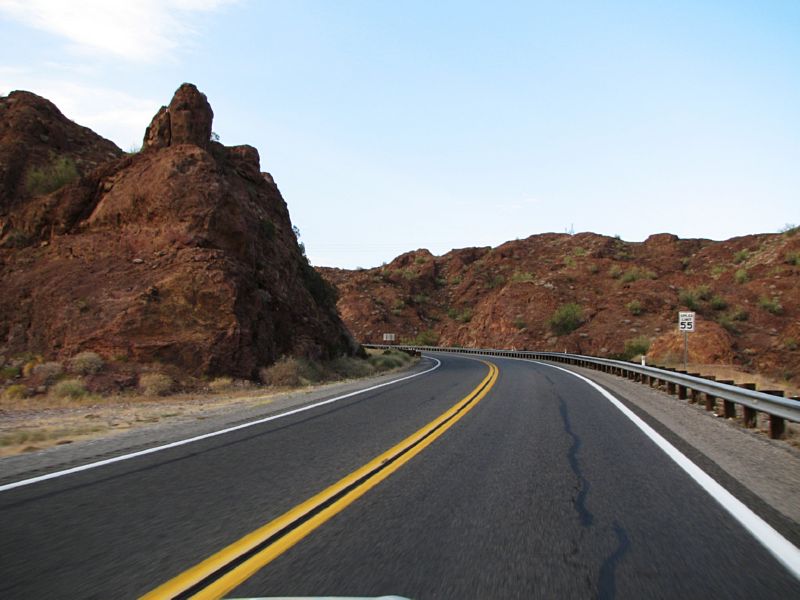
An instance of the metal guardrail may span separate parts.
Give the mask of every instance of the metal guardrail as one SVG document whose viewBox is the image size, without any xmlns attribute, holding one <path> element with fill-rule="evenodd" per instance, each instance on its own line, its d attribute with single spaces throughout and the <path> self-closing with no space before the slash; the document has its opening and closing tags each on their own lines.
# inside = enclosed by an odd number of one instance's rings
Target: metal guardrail
<svg viewBox="0 0 800 600">
<path fill-rule="evenodd" d="M 668 392 L 697 403 L 703 394 L 706 411 L 716 411 L 718 399 L 722 401 L 723 417 L 736 418 L 735 404 L 743 406 L 743 423 L 745 427 L 755 427 L 757 423 L 757 412 L 766 413 L 769 417 L 770 438 L 781 438 L 785 430 L 785 420 L 800 422 L 800 401 L 781 397 L 777 392 L 758 391 L 680 371 L 636 364 L 625 361 L 563 353 L 493 349 L 458 348 L 406 345 L 363 344 L 369 348 L 386 348 L 430 352 L 444 352 L 504 357 L 557 362 L 594 369 L 628 378 L 650 386 L 666 386 Z"/>
</svg>

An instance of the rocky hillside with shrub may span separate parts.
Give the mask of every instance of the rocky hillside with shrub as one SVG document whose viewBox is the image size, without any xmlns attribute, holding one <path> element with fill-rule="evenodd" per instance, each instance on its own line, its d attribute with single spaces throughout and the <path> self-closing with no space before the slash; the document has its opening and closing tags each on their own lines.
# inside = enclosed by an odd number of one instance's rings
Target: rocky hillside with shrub
<svg viewBox="0 0 800 600">
<path fill-rule="evenodd" d="M 423 250 L 406 253 L 380 268 L 358 270 L 320 269 L 326 278 L 340 289 L 339 310 L 346 324 L 361 343 L 381 343 L 383 333 L 396 333 L 399 341 L 455 346 L 530 349 L 576 352 L 600 356 L 632 358 L 645 353 L 658 362 L 678 362 L 682 354 L 682 337 L 677 331 L 677 311 L 696 310 L 698 330 L 690 336 L 690 358 L 693 362 L 736 364 L 789 380 L 800 379 L 800 234 L 795 227 L 782 233 L 745 236 L 725 241 L 679 238 L 666 234 L 653 235 L 641 244 L 589 233 L 536 235 L 499 246 L 454 250 L 440 257 Z"/>
<path fill-rule="evenodd" d="M 334 290 L 308 263 L 292 227 L 287 206 L 270 174 L 262 172 L 258 151 L 250 146 L 227 147 L 211 139 L 213 112 L 205 96 L 189 83 L 179 87 L 169 105 L 161 108 L 146 131 L 142 150 L 126 155 L 108 141 L 66 119 L 51 103 L 28 92 L 15 92 L 0 100 L 0 335 L 0 384 L 22 376 L 26 368 L 38 387 L 72 373 L 91 387 L 125 387 L 134 383 L 142 369 L 179 377 L 224 375 L 255 379 L 259 369 L 286 355 L 326 360 L 358 350 L 336 312 Z M 74 361 L 88 352 L 99 358 L 102 368 L 75 366 Z M 66 374 L 54 374 L 58 364 Z"/>
</svg>

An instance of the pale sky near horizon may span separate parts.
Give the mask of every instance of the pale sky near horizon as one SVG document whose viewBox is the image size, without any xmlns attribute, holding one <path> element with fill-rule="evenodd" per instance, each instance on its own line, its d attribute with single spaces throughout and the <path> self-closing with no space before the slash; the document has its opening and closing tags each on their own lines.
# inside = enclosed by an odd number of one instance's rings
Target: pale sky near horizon
<svg viewBox="0 0 800 600">
<path fill-rule="evenodd" d="M 129 149 L 138 146 L 150 118 L 184 80 L 195 83 L 208 97 L 215 113 L 214 129 L 226 145 L 249 144 L 259 149 L 263 169 L 275 176 L 313 264 L 348 268 L 377 266 L 403 252 L 424 247 L 438 255 L 459 247 L 492 245 L 542 232 L 592 231 L 637 242 L 657 232 L 716 239 L 777 230 L 800 221 L 800 1 L 571 1 L 553 2 L 226 0 L 0 0 L 0 95 L 22 88 L 50 98 L 68 117 Z"/>
</svg>

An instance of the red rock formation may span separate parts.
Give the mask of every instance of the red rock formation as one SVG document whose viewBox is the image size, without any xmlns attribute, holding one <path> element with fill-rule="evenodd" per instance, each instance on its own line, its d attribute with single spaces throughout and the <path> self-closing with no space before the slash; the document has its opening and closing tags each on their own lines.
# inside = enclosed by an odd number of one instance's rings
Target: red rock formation
<svg viewBox="0 0 800 600">
<path fill-rule="evenodd" d="M 434 340 L 443 345 L 571 351 L 603 356 L 621 356 L 643 337 L 651 343 L 649 355 L 656 360 L 681 360 L 682 338 L 676 335 L 677 313 L 691 303 L 698 314 L 699 330 L 690 337 L 691 360 L 724 363 L 734 362 L 780 377 L 800 377 L 800 232 L 745 236 L 717 243 L 709 240 L 682 240 L 667 234 L 655 235 L 638 244 L 593 234 L 541 234 L 492 248 L 467 248 L 436 257 L 424 250 L 404 254 L 384 267 L 357 271 L 320 269 L 340 290 L 339 310 L 345 322 L 360 342 L 381 342 L 383 333 L 397 333 L 400 340 Z M 583 322 L 567 335 L 556 335 L 548 322 L 559 307 L 575 302 L 582 307 Z"/>
<path fill-rule="evenodd" d="M 336 312 L 332 288 L 310 267 L 298 246 L 286 205 L 270 175 L 261 173 L 258 152 L 248 145 L 230 148 L 209 140 L 212 114 L 205 97 L 194 86 L 183 84 L 166 110 L 162 107 L 147 130 L 143 152 L 106 163 L 53 193 L 20 201 L 9 214 L 0 244 L 0 356 L 31 352 L 64 359 L 82 350 L 95 350 L 108 359 L 175 365 L 192 374 L 228 374 L 253 378 L 258 368 L 286 354 L 325 358 L 357 349 Z"/>
</svg>

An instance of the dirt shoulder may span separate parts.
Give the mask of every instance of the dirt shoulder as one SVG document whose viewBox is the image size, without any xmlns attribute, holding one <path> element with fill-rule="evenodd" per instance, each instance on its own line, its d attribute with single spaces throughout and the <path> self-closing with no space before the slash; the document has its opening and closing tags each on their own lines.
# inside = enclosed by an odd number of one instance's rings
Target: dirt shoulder
<svg viewBox="0 0 800 600">
<path fill-rule="evenodd" d="M 405 367 L 374 376 L 288 390 L 270 390 L 259 388 L 215 394 L 180 395 L 144 400 L 113 398 L 93 404 L 38 409 L 0 409 L 0 438 L 8 442 L 0 448 L 0 484 L 34 476 L 57 469 L 62 469 L 214 431 L 322 400 L 373 386 L 428 369 L 433 365 L 430 360 L 422 360 Z"/>
</svg>

